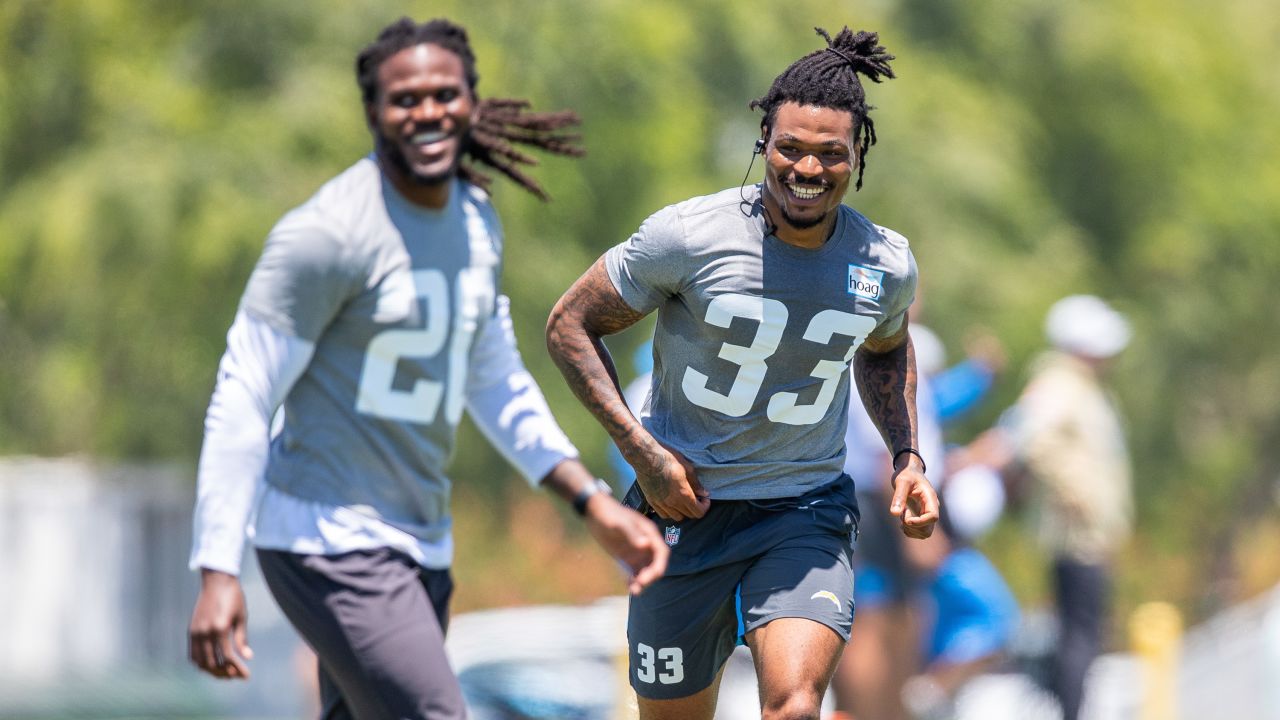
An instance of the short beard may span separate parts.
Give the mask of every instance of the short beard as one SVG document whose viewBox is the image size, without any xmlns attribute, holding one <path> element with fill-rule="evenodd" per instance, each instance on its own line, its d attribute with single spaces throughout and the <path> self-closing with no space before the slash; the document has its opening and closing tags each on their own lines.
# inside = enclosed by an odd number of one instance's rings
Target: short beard
<svg viewBox="0 0 1280 720">
<path fill-rule="evenodd" d="M 787 212 L 785 204 L 779 204 L 785 222 L 794 229 L 799 230 L 808 229 L 820 225 L 830 213 L 825 213 L 813 219 L 802 219 L 796 218 Z"/>
<path fill-rule="evenodd" d="M 805 230 L 819 225 L 824 222 L 830 211 L 812 219 L 801 219 L 793 216 L 786 210 L 785 195 L 787 193 L 786 182 L 783 178 L 777 178 L 778 194 L 775 201 L 786 223 L 795 230 Z M 832 190 L 826 182 L 819 182 L 819 184 L 829 192 Z"/>
<path fill-rule="evenodd" d="M 455 155 L 454 161 L 450 168 L 445 171 L 428 175 L 416 172 L 410 165 L 400 147 L 383 136 L 379 135 L 377 139 L 377 155 L 387 161 L 407 179 L 414 184 L 422 186 L 435 186 L 448 183 L 457 173 L 462 153 Z"/>
</svg>

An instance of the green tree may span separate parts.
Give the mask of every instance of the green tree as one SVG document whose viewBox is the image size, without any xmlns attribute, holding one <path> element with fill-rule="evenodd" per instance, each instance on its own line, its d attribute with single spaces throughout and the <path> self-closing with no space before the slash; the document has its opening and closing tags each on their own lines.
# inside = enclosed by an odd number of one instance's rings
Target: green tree
<svg viewBox="0 0 1280 720">
<path fill-rule="evenodd" d="M 1043 312 L 1062 294 L 1093 291 L 1114 300 L 1132 317 L 1138 334 L 1116 375 L 1119 397 L 1131 424 L 1141 528 L 1124 590 L 1132 601 L 1148 596 L 1143 570 L 1169 578 L 1157 592 L 1190 605 L 1208 598 L 1198 577 L 1230 576 L 1244 518 L 1276 524 L 1271 488 L 1280 472 L 1280 339 L 1272 289 L 1280 272 L 1280 85 L 1279 16 L 1266 0 L 1096 2 L 909 0 L 834 7 L 828 2 L 603 1 L 394 3 L 389 0 L 301 3 L 134 0 L 12 0 L 0 5 L 0 452 L 194 460 L 218 357 L 241 290 L 271 223 L 370 148 L 351 69 L 354 55 L 384 23 L 403 13 L 449 15 L 472 29 L 484 95 L 528 97 L 540 108 L 572 107 L 580 112 L 589 155 L 581 161 L 549 160 L 537 170 L 556 200 L 547 206 L 499 183 L 494 192 L 509 237 L 506 282 L 525 359 L 591 465 L 602 467 L 605 436 L 572 399 L 542 349 L 542 325 L 554 300 L 598 255 L 667 203 L 737 184 L 747 167 L 759 120 L 746 106 L 789 61 L 820 46 L 812 26 L 874 28 L 895 55 L 899 79 L 868 89 L 881 141 L 870 155 L 865 189 L 846 201 L 911 238 L 921 269 L 929 322 L 954 347 L 970 325 L 987 325 L 1005 339 L 1017 367 L 1040 349 Z M 472 434 L 460 445 L 454 473 L 470 487 L 500 488 L 511 471 Z M 989 421 L 1020 384 L 1013 372 L 969 432 Z M 613 340 L 623 370 L 648 324 Z M 1017 567 L 1021 550 L 992 543 L 1005 567 Z"/>
</svg>

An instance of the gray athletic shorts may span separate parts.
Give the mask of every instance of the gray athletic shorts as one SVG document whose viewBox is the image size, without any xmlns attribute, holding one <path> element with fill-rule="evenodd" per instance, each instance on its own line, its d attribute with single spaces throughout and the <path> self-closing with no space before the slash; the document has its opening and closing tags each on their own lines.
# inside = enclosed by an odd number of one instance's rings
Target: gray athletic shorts
<svg viewBox="0 0 1280 720">
<path fill-rule="evenodd" d="M 405 554 L 387 549 L 354 552 L 333 556 L 299 554 L 259 549 L 257 553 L 264 579 L 283 612 L 318 657 L 322 720 L 403 720 L 460 720 L 466 716 L 461 689 L 443 651 L 448 603 L 454 585 L 448 570 L 424 570 Z"/>
<path fill-rule="evenodd" d="M 714 501 L 702 519 L 675 522 L 656 517 L 634 485 L 625 502 L 653 519 L 672 551 L 666 575 L 631 600 L 628 627 L 631 684 L 639 696 L 650 699 L 673 699 L 689 696 L 708 687 L 745 634 L 777 618 L 806 618 L 828 626 L 847 641 L 853 617 L 853 574 L 851 563 L 859 515 L 851 478 L 842 477 L 801 497 L 750 501 Z"/>
</svg>

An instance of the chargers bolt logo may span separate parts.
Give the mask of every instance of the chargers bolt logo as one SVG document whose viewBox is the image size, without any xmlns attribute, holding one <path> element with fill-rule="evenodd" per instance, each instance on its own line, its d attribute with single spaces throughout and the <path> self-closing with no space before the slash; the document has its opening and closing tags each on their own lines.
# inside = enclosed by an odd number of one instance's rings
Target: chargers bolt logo
<svg viewBox="0 0 1280 720">
<path fill-rule="evenodd" d="M 830 591 L 823 590 L 814 593 L 810 599 L 827 599 L 834 603 L 837 608 L 837 612 L 842 611 L 842 606 L 838 598 Z"/>
</svg>

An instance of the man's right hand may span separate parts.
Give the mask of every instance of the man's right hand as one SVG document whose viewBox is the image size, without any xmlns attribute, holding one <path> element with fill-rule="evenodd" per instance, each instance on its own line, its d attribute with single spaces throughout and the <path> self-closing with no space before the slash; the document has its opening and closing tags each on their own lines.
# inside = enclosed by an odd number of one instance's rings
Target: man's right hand
<svg viewBox="0 0 1280 720">
<path fill-rule="evenodd" d="M 656 442 L 644 453 L 643 462 L 632 464 L 637 473 L 637 480 L 649 504 L 661 517 L 677 521 L 686 519 L 701 518 L 709 509 L 710 499 L 698 480 L 696 470 L 686 457 L 677 451 L 666 447 Z"/>
<path fill-rule="evenodd" d="M 221 679 L 249 679 L 250 672 L 246 662 L 253 654 L 247 642 L 247 609 L 240 583 L 236 576 L 209 569 L 202 569 L 202 587 L 196 602 L 189 629 L 189 655 L 192 662 L 201 670 Z"/>
<path fill-rule="evenodd" d="M 606 494 L 602 493 L 589 498 L 585 512 L 585 519 L 589 532 L 604 549 L 626 566 L 630 572 L 629 591 L 633 595 L 637 595 L 664 574 L 669 556 L 669 549 L 663 541 L 656 527 L 649 519 L 622 505 Z"/>
</svg>

